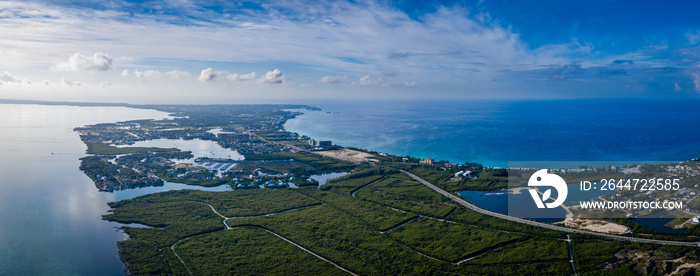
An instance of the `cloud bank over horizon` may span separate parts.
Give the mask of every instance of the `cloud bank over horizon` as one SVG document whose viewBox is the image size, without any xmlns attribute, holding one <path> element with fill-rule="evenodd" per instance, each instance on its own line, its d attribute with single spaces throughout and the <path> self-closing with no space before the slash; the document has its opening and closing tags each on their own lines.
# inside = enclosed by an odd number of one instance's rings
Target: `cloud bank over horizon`
<svg viewBox="0 0 700 276">
<path fill-rule="evenodd" d="M 165 96 L 171 101 L 208 102 L 213 99 L 338 98 L 501 98 L 654 97 L 697 97 L 700 92 L 700 24 L 687 9 L 695 3 L 678 3 L 661 8 L 643 5 L 626 6 L 622 3 L 597 4 L 581 1 L 537 7 L 516 3 L 504 6 L 499 0 L 472 4 L 441 2 L 406 3 L 326 1 L 317 2 L 289 1 L 205 4 L 195 1 L 178 2 L 162 1 L 133 2 L 5 1 L 0 6 L 3 17 L 0 28 L 5 37 L 0 43 L 0 72 L 0 98 L 40 97 L 47 94 L 59 100 L 61 95 L 95 97 L 99 100 L 118 101 L 124 97 L 138 101 L 150 102 Z M 73 89 L 51 94 L 57 83 Z M 625 27 L 617 23 L 627 19 Z"/>
</svg>

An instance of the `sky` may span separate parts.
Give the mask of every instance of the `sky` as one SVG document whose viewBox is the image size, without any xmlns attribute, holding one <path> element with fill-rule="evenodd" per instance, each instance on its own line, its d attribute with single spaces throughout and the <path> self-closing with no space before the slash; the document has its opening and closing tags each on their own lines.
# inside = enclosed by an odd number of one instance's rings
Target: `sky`
<svg viewBox="0 0 700 276">
<path fill-rule="evenodd" d="M 0 1 L 0 99 L 145 103 L 221 103 L 348 99 L 531 99 L 649 97 L 700 98 L 700 3 L 695 1 L 562 1 L 303 1 L 296 0 L 267 1 L 138 1 L 104 0 L 60 1 Z"/>
</svg>

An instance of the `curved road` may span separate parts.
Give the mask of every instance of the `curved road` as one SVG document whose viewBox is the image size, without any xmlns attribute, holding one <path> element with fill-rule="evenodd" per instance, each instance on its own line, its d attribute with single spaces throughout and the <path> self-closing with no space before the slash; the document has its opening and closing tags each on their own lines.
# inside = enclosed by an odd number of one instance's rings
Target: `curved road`
<svg viewBox="0 0 700 276">
<path fill-rule="evenodd" d="M 445 191 L 413 174 L 403 170 L 400 171 L 424 185 L 437 192 L 470 209 L 479 213 L 515 222 L 542 228 L 569 233 L 585 234 L 597 236 L 609 239 L 618 240 L 641 243 L 649 243 L 667 245 L 674 245 L 694 247 L 700 247 L 700 242 L 687 242 L 660 240 L 639 238 L 624 236 L 614 235 L 578 229 L 568 228 L 545 223 L 538 222 L 486 210 L 481 208 Z"/>
</svg>

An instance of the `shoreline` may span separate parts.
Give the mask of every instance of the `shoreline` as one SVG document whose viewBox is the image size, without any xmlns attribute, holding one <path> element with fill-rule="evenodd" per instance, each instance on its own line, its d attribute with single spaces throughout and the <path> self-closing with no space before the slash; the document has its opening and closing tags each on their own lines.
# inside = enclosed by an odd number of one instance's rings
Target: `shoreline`
<svg viewBox="0 0 700 276">
<path fill-rule="evenodd" d="M 372 152 L 371 150 L 363 149 L 356 150 L 341 146 L 341 150 L 335 151 L 324 151 L 302 150 L 315 154 L 340 160 L 351 161 L 355 161 L 352 163 L 358 163 L 373 160 L 369 158 L 374 154 L 381 155 L 381 153 Z M 575 220 L 571 211 L 568 206 L 562 205 L 567 214 L 565 219 L 562 223 L 568 226 L 567 223 L 572 223 L 586 220 Z M 298 115 L 286 119 L 280 123 L 281 126 L 279 130 L 283 133 L 289 134 L 296 133 L 291 131 L 287 130 L 285 126 L 290 119 L 295 119 Z M 262 138 L 267 143 L 278 145 L 285 145 L 289 147 L 294 147 L 295 142 L 278 142 L 279 140 L 268 141 Z M 603 233 L 611 233 L 610 230 L 593 229 L 585 228 L 591 225 L 585 225 L 581 228 L 579 224 L 574 228 L 590 230 Z M 501 190 L 490 191 L 487 195 L 503 194 L 508 193 L 509 189 Z M 512 193 L 517 194 L 522 193 L 522 189 L 527 187 L 518 187 L 511 190 Z M 589 220 L 594 226 L 599 223 L 592 220 Z M 124 240 L 132 239 L 128 235 Z M 123 262 L 126 270 L 127 263 Z M 614 224 L 611 226 L 619 226 L 621 225 Z M 394 157 L 400 157 L 390 153 Z M 124 225 L 121 227 L 129 227 L 128 225 Z M 604 226 L 609 228 L 610 224 Z M 229 149 L 236 150 L 235 148 L 231 148 Z M 297 142 L 300 140 L 292 140 Z M 121 254 L 120 252 L 120 258 L 122 258 Z M 155 110 L 162 111 L 157 109 Z"/>
</svg>

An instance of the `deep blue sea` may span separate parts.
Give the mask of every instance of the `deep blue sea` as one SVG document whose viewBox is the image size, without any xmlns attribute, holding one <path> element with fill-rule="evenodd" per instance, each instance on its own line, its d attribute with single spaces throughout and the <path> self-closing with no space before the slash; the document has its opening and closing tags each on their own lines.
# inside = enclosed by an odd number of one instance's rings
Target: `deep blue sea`
<svg viewBox="0 0 700 276">
<path fill-rule="evenodd" d="M 675 161 L 700 157 L 700 99 L 578 99 L 576 100 L 519 101 L 509 100 L 412 101 L 360 101 L 312 102 L 308 104 L 320 107 L 323 111 L 308 111 L 286 123 L 285 129 L 322 140 L 331 140 L 336 144 L 380 151 L 394 154 L 446 160 L 454 163 L 479 162 L 487 166 L 506 167 L 509 161 Z"/>
</svg>

